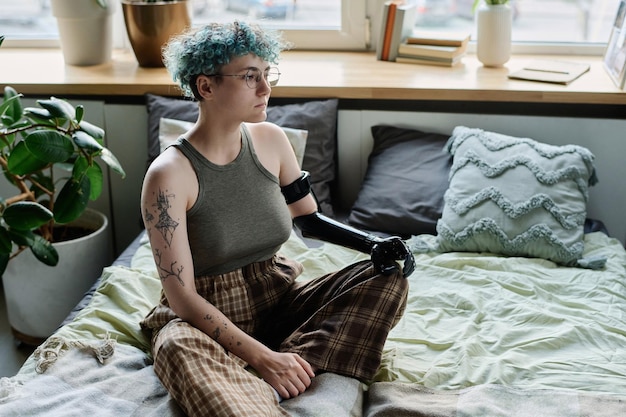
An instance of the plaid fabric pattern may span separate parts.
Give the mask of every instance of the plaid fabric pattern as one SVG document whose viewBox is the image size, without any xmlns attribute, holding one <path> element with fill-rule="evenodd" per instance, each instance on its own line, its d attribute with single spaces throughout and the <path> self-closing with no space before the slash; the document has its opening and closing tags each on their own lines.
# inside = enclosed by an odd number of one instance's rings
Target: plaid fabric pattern
<svg viewBox="0 0 626 417">
<path fill-rule="evenodd" d="M 234 356 L 228 354 L 220 344 L 199 330 L 180 319 L 174 319 L 158 332 L 153 342 L 155 372 L 167 390 L 180 405 L 189 417 L 202 416 L 229 417 L 290 416 L 287 412 L 280 407 L 271 387 L 261 379 L 244 369 Z"/>
<path fill-rule="evenodd" d="M 239 270 L 224 274 L 213 276 L 201 276 L 195 278 L 196 290 L 200 295 L 215 306 L 236 325 L 249 334 L 254 334 L 259 322 L 263 321 L 272 309 L 289 289 L 297 277 L 302 271 L 302 264 L 277 255 L 269 260 L 251 264 Z M 168 301 L 163 292 L 159 304 L 153 309 L 141 323 L 142 327 L 147 330 L 157 330 L 164 326 L 170 321 L 177 318 L 176 314 L 170 309 Z"/>
<path fill-rule="evenodd" d="M 302 265 L 277 254 L 270 260 L 249 265 L 239 270 L 216 276 L 196 277 L 197 292 L 218 308 L 236 325 L 274 349 L 298 353 L 317 369 L 349 376 L 367 381 L 372 379 L 380 364 L 382 349 L 388 333 L 403 315 L 409 283 L 399 273 L 388 276 L 377 274 L 369 261 L 360 262 L 314 280 L 301 283 L 294 281 L 302 271 Z M 141 323 L 144 329 L 153 331 L 153 351 L 155 371 L 167 389 L 189 415 L 218 416 L 260 416 L 289 415 L 277 404 L 270 386 L 245 369 L 246 363 L 234 355 L 230 354 L 209 336 L 180 320 L 169 307 L 166 297 L 162 295 L 161 301 Z"/>
<path fill-rule="evenodd" d="M 372 380 L 380 365 L 382 350 L 389 332 L 401 318 L 405 308 L 409 282 L 398 273 L 388 276 L 378 274 L 370 261 L 363 261 L 312 281 L 294 284 L 288 294 L 282 299 L 270 324 L 259 338 L 278 350 L 298 353 L 318 369 L 368 381 Z"/>
</svg>

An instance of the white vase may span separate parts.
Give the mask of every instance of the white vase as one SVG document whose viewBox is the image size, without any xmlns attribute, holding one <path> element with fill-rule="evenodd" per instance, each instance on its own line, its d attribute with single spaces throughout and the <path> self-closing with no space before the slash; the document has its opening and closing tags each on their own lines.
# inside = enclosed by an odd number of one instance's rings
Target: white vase
<svg viewBox="0 0 626 417">
<path fill-rule="evenodd" d="M 507 4 L 490 5 L 483 2 L 476 11 L 477 37 L 477 58 L 484 66 L 493 67 L 498 67 L 503 65 L 510 59 L 511 49 L 512 11 L 511 7 Z"/>
<path fill-rule="evenodd" d="M 71 240 L 53 244 L 59 255 L 59 263 L 53 267 L 45 265 L 36 259 L 30 250 L 25 250 L 16 257 L 10 260 L 2 277 L 8 318 L 15 339 L 30 345 L 37 345 L 54 332 L 101 274 L 104 267 L 110 264 L 112 256 L 112 237 L 108 221 L 105 215 L 93 209 L 87 209 L 78 219 L 70 223 L 94 231 L 89 235 Z"/>
<path fill-rule="evenodd" d="M 106 0 L 107 7 L 103 8 L 94 0 L 51 0 L 52 15 L 56 18 L 65 63 L 69 65 L 86 66 L 105 63 L 111 60 L 113 45 L 113 21 L 112 16 L 116 9 L 118 0 Z"/>
</svg>

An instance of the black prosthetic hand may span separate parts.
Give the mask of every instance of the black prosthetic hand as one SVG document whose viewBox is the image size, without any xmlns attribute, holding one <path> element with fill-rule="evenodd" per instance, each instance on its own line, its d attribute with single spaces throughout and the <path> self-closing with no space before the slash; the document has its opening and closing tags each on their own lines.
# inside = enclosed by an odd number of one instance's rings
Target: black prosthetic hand
<svg viewBox="0 0 626 417">
<path fill-rule="evenodd" d="M 374 264 L 383 274 L 387 275 L 393 273 L 397 268 L 396 260 L 403 260 L 403 276 L 407 277 L 414 271 L 415 263 L 413 255 L 401 238 L 394 236 L 387 238 L 380 238 L 379 242 L 375 243 L 371 250 L 371 259 Z"/>
<path fill-rule="evenodd" d="M 404 277 L 410 275 L 415 267 L 414 257 L 401 238 L 397 237 L 382 238 L 362 231 L 331 219 L 318 212 L 307 215 L 299 216 L 294 219 L 295 224 L 305 237 L 324 240 L 332 243 L 337 244 L 369 254 L 374 265 L 382 274 L 389 275 L 396 271 L 398 267 L 397 260 L 404 261 L 402 273 Z"/>
</svg>

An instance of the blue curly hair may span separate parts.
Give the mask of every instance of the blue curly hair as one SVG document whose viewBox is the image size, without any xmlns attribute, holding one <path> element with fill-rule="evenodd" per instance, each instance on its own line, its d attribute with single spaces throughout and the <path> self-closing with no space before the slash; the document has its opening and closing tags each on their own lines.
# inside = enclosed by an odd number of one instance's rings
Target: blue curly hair
<svg viewBox="0 0 626 417">
<path fill-rule="evenodd" d="M 233 58 L 246 55 L 251 53 L 270 63 L 277 64 L 281 51 L 288 48 L 288 44 L 283 40 L 279 32 L 260 28 L 260 26 L 239 21 L 235 21 L 231 23 L 212 23 L 196 29 L 191 29 L 171 39 L 163 49 L 163 61 L 173 80 L 179 84 L 185 96 L 199 98 L 196 91 L 195 82 L 199 75 L 216 73 Z"/>
</svg>

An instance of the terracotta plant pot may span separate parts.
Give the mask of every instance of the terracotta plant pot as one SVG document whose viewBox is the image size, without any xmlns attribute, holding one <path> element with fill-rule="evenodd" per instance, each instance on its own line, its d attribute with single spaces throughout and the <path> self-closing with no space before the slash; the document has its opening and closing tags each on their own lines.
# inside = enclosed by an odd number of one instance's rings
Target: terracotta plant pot
<svg viewBox="0 0 626 417">
<path fill-rule="evenodd" d="M 122 8 L 127 32 L 132 48 L 140 66 L 145 67 L 163 67 L 162 54 L 162 48 L 171 36 L 180 33 L 191 26 L 191 2 L 184 0 L 169 2 L 162 2 L 148 3 L 141 1 L 122 0 Z"/>
</svg>

